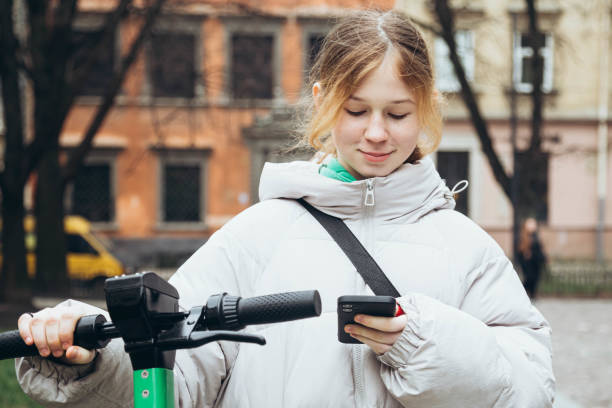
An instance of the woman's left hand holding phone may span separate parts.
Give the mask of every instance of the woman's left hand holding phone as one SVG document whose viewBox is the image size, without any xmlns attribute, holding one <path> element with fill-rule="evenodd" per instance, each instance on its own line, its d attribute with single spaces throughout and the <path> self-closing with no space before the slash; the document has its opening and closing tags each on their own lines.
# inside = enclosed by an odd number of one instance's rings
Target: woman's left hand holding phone
<svg viewBox="0 0 612 408">
<path fill-rule="evenodd" d="M 394 317 L 385 317 L 360 314 L 355 315 L 355 321 L 360 324 L 346 324 L 345 331 L 358 340 L 367 345 L 378 355 L 384 354 L 391 349 L 402 333 L 407 323 L 407 316 L 404 314 Z"/>
</svg>

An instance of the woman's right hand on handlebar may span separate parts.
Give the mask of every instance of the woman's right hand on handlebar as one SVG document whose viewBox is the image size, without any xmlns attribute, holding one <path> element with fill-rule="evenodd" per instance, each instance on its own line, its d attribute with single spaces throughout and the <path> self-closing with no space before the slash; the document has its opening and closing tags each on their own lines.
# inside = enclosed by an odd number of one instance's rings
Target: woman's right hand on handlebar
<svg viewBox="0 0 612 408">
<path fill-rule="evenodd" d="M 73 335 L 76 324 L 80 317 L 86 315 L 87 313 L 63 306 L 57 306 L 53 308 L 47 308 L 33 314 L 27 313 L 20 316 L 18 320 L 18 326 L 20 335 L 27 345 L 36 345 L 42 357 L 46 357 L 53 356 L 68 364 L 86 364 L 92 361 L 95 356 L 95 350 L 87 350 L 81 347 L 73 345 Z"/>
</svg>

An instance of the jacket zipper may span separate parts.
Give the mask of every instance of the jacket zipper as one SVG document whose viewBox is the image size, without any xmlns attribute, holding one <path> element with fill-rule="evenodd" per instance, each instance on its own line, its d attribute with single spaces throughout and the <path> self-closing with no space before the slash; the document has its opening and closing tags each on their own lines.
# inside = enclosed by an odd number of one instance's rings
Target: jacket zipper
<svg viewBox="0 0 612 408">
<path fill-rule="evenodd" d="M 374 236 L 373 231 L 373 217 L 375 205 L 374 186 L 374 179 L 366 179 L 365 188 L 365 196 L 363 206 L 363 212 L 364 232 L 362 236 L 364 246 L 370 253 L 373 247 Z M 355 384 L 355 407 L 363 407 L 367 406 L 367 400 L 364 381 L 364 346 L 362 345 L 357 345 L 353 347 L 354 384 Z"/>
</svg>

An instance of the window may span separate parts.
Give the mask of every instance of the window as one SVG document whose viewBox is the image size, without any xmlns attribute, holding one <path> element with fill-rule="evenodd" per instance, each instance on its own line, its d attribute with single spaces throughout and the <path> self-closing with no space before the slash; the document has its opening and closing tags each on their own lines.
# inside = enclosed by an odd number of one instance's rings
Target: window
<svg viewBox="0 0 612 408">
<path fill-rule="evenodd" d="M 231 90 L 233 99 L 272 99 L 274 92 L 273 52 L 274 50 L 274 35 L 257 35 L 236 33 L 232 35 L 231 76 Z"/>
<path fill-rule="evenodd" d="M 195 60 L 196 56 L 196 36 L 190 33 L 182 32 L 157 32 L 152 34 L 149 56 L 150 78 L 153 97 L 170 97 L 193 98 L 195 94 L 197 71 Z"/>
<path fill-rule="evenodd" d="M 312 67 L 313 66 L 317 56 L 321 49 L 323 41 L 325 37 L 325 34 L 319 34 L 311 33 L 308 37 L 308 48 L 306 51 L 307 55 L 306 56 L 306 72 L 309 72 Z"/>
<path fill-rule="evenodd" d="M 437 156 L 437 168 L 441 177 L 446 180 L 447 186 L 451 189 L 459 182 L 462 180 L 469 180 L 469 152 L 465 151 L 438 151 Z M 463 214 L 468 215 L 468 195 L 466 191 L 464 191 L 455 197 L 456 201 L 456 205 L 455 209 Z"/>
<path fill-rule="evenodd" d="M 113 34 L 112 38 L 101 45 L 101 50 L 97 51 L 93 55 L 94 60 L 90 67 L 87 76 L 82 84 L 81 88 L 77 90 L 77 95 L 82 96 L 103 96 L 115 74 L 115 52 L 116 36 Z M 74 59 L 74 72 L 78 74 L 88 60 L 92 55 L 93 48 L 101 33 L 100 31 L 96 31 L 81 29 L 75 29 L 73 36 L 73 45 L 76 49 Z"/>
<path fill-rule="evenodd" d="M 460 84 L 455 74 L 454 68 L 450 59 L 450 53 L 447 45 L 443 38 L 437 37 L 434 42 L 435 64 L 437 87 L 440 91 L 447 92 L 457 92 L 461 89 Z M 457 51 L 465 71 L 466 77 L 468 81 L 473 81 L 474 77 L 474 36 L 472 31 L 466 30 L 457 30 L 455 34 L 455 39 Z"/>
<path fill-rule="evenodd" d="M 200 174 L 201 172 L 200 166 L 196 164 L 189 165 L 173 164 L 166 164 L 163 169 L 164 203 L 164 209 L 163 220 L 166 222 L 198 222 L 201 218 L 200 208 L 201 186 Z"/>
<path fill-rule="evenodd" d="M 533 49 L 530 43 L 530 38 L 528 34 L 516 32 L 514 35 L 513 48 L 513 78 L 515 89 L 520 92 L 531 92 L 533 88 L 534 73 L 532 67 Z M 543 59 L 543 71 L 542 92 L 551 92 L 553 85 L 553 38 L 551 34 L 547 33 L 541 33 L 537 40 L 540 47 L 540 54 Z"/>
<path fill-rule="evenodd" d="M 113 168 L 111 163 L 107 162 L 105 163 L 85 164 L 77 174 L 73 184 L 71 197 L 72 209 L 73 214 L 80 215 L 92 222 L 110 222 L 114 220 Z"/>
<path fill-rule="evenodd" d="M 161 149 L 159 153 L 159 190 L 158 219 L 159 227 L 163 229 L 203 229 L 205 216 L 206 168 L 208 150 L 191 149 L 187 150 L 177 150 Z"/>
<path fill-rule="evenodd" d="M 66 234 L 66 239 L 67 251 L 68 253 L 85 254 L 98 255 L 98 253 L 82 236 L 74 234 Z"/>
</svg>

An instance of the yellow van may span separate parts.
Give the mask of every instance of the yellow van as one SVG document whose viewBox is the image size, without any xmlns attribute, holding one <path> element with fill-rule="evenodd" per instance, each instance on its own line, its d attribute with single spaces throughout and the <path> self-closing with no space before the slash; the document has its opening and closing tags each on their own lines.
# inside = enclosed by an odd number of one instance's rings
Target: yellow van
<svg viewBox="0 0 612 408">
<path fill-rule="evenodd" d="M 109 252 L 109 243 L 102 237 L 95 235 L 91 230 L 90 222 L 79 216 L 65 216 L 64 225 L 66 235 L 67 255 L 67 267 L 69 278 L 75 280 L 92 283 L 102 283 L 104 279 L 124 273 L 124 267 L 120 261 Z M 35 254 L 36 241 L 35 228 L 35 219 L 31 216 L 27 216 L 24 221 L 25 239 L 27 258 L 28 275 L 34 278 L 36 261 Z M 0 252 L 0 265 L 2 261 L 2 256 Z"/>
</svg>

